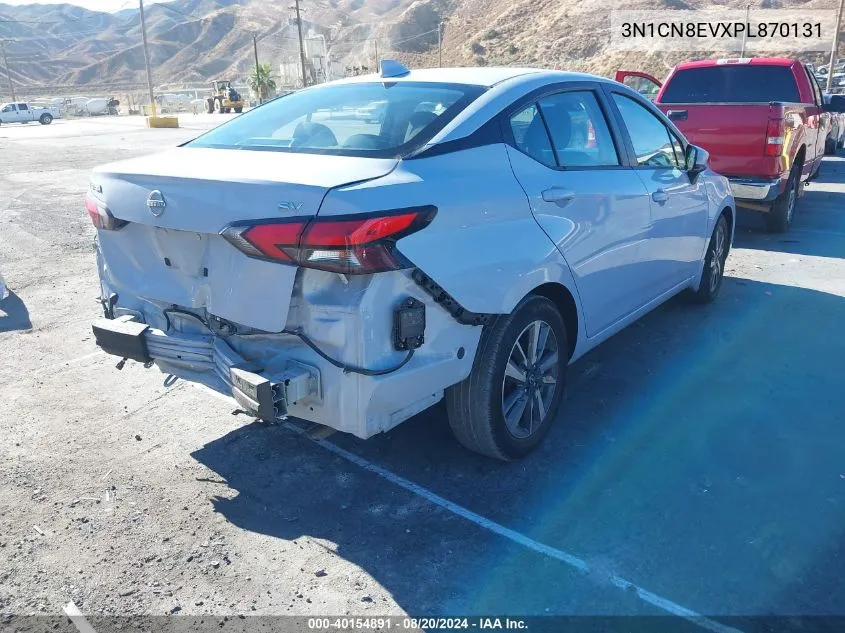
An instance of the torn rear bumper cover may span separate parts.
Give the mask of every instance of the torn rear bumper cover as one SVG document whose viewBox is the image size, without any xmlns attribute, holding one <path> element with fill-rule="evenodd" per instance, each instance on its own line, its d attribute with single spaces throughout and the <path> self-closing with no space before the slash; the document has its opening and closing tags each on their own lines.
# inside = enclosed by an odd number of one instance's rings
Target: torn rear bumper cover
<svg viewBox="0 0 845 633">
<path fill-rule="evenodd" d="M 192 372 L 213 373 L 245 411 L 264 420 L 280 419 L 287 415 L 289 405 L 310 397 L 320 398 L 320 378 L 318 368 L 290 359 L 282 370 L 265 376 L 264 368 L 244 359 L 223 340 L 212 335 L 199 335 L 191 334 L 169 335 L 146 324 L 137 322 L 129 315 L 112 320 L 99 318 L 93 325 L 96 342 L 106 353 L 144 363 L 155 362 L 165 371 L 178 372 L 181 368 Z"/>
</svg>

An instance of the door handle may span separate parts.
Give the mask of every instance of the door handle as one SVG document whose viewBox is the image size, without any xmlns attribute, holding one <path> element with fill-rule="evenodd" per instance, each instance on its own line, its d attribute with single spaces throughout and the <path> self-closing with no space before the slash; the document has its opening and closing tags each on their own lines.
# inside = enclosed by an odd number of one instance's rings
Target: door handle
<svg viewBox="0 0 845 633">
<path fill-rule="evenodd" d="M 670 110 L 666 113 L 669 119 L 675 121 L 683 121 L 687 120 L 688 116 L 688 110 Z"/>
<path fill-rule="evenodd" d="M 668 201 L 668 194 L 664 190 L 659 189 L 652 193 L 651 197 L 653 201 L 659 204 L 663 204 Z"/>
<path fill-rule="evenodd" d="M 557 187 L 553 187 L 542 191 L 542 199 L 546 202 L 551 202 L 556 204 L 561 207 L 563 207 L 571 203 L 575 196 L 574 192 L 570 190 Z"/>
</svg>

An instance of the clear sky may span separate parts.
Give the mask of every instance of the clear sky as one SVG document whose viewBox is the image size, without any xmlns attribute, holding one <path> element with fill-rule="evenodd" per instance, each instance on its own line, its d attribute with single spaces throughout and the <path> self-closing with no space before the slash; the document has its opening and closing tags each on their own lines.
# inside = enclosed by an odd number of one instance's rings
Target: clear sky
<svg viewBox="0 0 845 633">
<path fill-rule="evenodd" d="M 92 10 L 113 12 L 119 10 L 138 6 L 138 0 L 0 0 L 0 4 L 22 5 L 33 4 L 59 4 L 64 3 L 77 5 Z M 168 1 L 166 0 L 144 0 L 146 5 L 156 2 Z"/>
</svg>

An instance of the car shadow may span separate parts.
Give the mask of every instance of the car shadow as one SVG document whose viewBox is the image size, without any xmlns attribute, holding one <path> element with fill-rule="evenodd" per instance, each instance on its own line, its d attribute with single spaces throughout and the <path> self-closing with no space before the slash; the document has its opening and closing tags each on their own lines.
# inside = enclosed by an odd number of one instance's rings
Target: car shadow
<svg viewBox="0 0 845 633">
<path fill-rule="evenodd" d="M 840 379 L 845 350 L 840 325 L 845 322 L 845 297 L 800 288 L 727 277 L 719 301 L 703 308 L 678 297 L 615 336 L 571 366 L 568 393 L 557 422 L 539 450 L 519 463 L 502 463 L 473 454 L 454 442 L 441 404 L 388 432 L 365 441 L 337 433 L 327 441 L 476 513 L 551 546 L 585 558 L 596 569 L 615 572 L 703 614 L 788 613 L 798 615 L 831 613 L 845 604 L 845 582 L 830 583 L 836 562 L 845 556 L 845 486 L 835 473 L 842 473 L 841 436 L 845 405 Z M 638 613 L 632 592 L 605 593 L 589 574 L 571 578 L 567 566 L 511 543 L 364 470 L 282 426 L 253 423 L 214 440 L 192 454 L 195 459 L 220 475 L 237 494 L 212 499 L 214 509 L 239 528 L 287 540 L 303 537 L 334 543 L 337 555 L 358 566 L 380 583 L 406 612 L 420 614 L 463 613 Z M 791 599 L 787 591 L 801 573 L 807 574 L 800 599 Z M 750 535 L 766 533 L 765 548 L 749 547 Z"/>
<path fill-rule="evenodd" d="M 819 178 L 804 190 L 804 195 L 798 200 L 791 229 L 783 234 L 767 233 L 760 213 L 741 208 L 737 210 L 735 247 L 812 256 L 840 258 L 845 257 L 845 191 L 832 191 L 823 185 L 835 183 L 841 184 L 845 178 L 845 161 L 825 160 Z"/>
<path fill-rule="evenodd" d="M 6 332 L 20 330 L 30 330 L 32 326 L 27 307 L 17 294 L 9 290 L 9 296 L 4 300 L 0 301 L 0 332 Z"/>
</svg>

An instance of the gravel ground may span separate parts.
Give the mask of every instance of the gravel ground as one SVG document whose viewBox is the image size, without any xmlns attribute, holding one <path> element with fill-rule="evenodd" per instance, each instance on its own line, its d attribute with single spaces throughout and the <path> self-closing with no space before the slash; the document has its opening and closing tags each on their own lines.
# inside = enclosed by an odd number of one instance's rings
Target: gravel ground
<svg viewBox="0 0 845 633">
<path fill-rule="evenodd" d="M 335 434 L 324 440 L 529 538 L 587 561 L 588 572 L 500 535 L 337 454 L 284 425 L 262 425 L 232 414 L 232 402 L 131 362 L 119 373 L 112 358 L 96 352 L 89 324 L 100 312 L 91 244 L 94 232 L 83 206 L 89 170 L 96 165 L 177 145 L 220 119 L 188 116 L 181 130 L 145 130 L 133 118 L 0 127 L 0 268 L 13 294 L 0 309 L 0 614 L 58 614 L 71 599 L 85 614 L 302 615 L 361 615 L 466 613 L 651 615 L 663 612 L 612 581 L 619 575 L 676 603 L 710 616 L 845 615 L 845 582 L 841 575 L 845 518 L 845 394 L 841 388 L 845 311 L 845 159 L 826 158 L 821 175 L 799 203 L 795 229 L 785 237 L 764 234 L 755 215 L 742 215 L 723 293 L 716 305 L 701 309 L 675 299 L 576 363 L 562 417 L 539 452 L 519 464 L 498 464 L 463 451 L 451 438 L 440 406 L 386 434 L 365 442 Z"/>
</svg>

